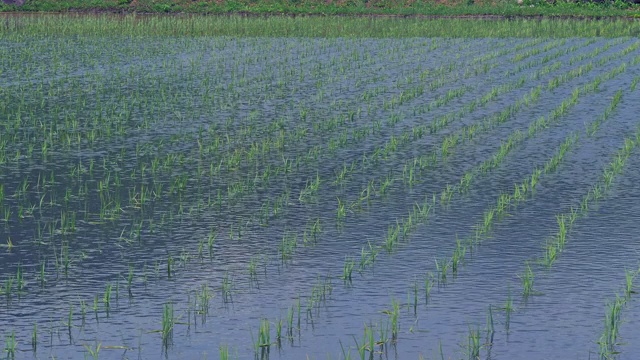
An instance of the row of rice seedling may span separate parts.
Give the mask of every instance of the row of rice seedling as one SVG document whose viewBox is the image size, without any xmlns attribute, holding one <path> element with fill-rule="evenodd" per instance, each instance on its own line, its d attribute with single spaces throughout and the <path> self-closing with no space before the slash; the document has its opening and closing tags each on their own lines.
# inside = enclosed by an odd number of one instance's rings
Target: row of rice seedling
<svg viewBox="0 0 640 360">
<path fill-rule="evenodd" d="M 619 327 L 622 320 L 621 315 L 622 311 L 630 299 L 632 294 L 637 293 L 633 288 L 633 283 L 640 270 L 625 270 L 625 286 L 623 296 L 616 294 L 616 298 L 607 303 L 607 307 L 605 312 L 604 327 L 603 333 L 598 341 L 599 347 L 599 355 L 601 359 L 608 359 L 615 358 L 620 352 L 616 350 L 617 346 L 621 345 L 618 341 Z"/>
</svg>

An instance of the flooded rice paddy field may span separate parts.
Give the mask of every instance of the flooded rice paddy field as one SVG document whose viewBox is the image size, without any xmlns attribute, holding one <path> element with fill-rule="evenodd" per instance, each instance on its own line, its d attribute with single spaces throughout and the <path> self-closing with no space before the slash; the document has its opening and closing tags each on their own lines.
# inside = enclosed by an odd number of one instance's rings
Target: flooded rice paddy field
<svg viewBox="0 0 640 360">
<path fill-rule="evenodd" d="M 636 38 L 407 38 L 395 39 L 106 36 L 13 36 L 6 32 L 0 38 L 0 325 L 4 354 L 8 358 L 432 359 L 633 358 L 639 344 L 637 290 L 640 180 L 640 41 Z"/>
</svg>

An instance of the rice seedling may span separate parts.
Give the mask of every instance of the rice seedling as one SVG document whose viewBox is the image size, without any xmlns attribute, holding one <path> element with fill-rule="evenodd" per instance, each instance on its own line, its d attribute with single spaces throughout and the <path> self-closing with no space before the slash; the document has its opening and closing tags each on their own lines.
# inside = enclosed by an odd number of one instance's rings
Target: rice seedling
<svg viewBox="0 0 640 360">
<path fill-rule="evenodd" d="M 436 259 L 435 261 L 437 274 L 438 274 L 438 285 L 447 283 L 447 275 L 450 265 L 451 267 L 451 263 L 448 258 L 444 258 L 440 259 Z"/>
<path fill-rule="evenodd" d="M 527 264 L 524 274 L 520 275 L 519 276 L 521 280 L 523 288 L 523 295 L 525 299 L 527 298 L 534 293 L 533 287 L 534 279 L 534 274 L 530 266 Z"/>
<path fill-rule="evenodd" d="M 173 303 L 165 303 L 163 308 L 162 325 L 161 332 L 163 344 L 168 345 L 171 340 L 173 334 L 173 330 L 175 322 L 174 311 Z"/>
<path fill-rule="evenodd" d="M 17 343 L 15 337 L 15 333 L 13 330 L 10 335 L 6 336 L 5 341 L 5 348 L 4 350 L 8 359 L 15 359 L 17 347 Z"/>
<path fill-rule="evenodd" d="M 399 314 L 399 303 L 393 299 L 392 300 L 391 308 L 392 310 L 387 312 L 389 318 L 391 329 L 391 339 L 393 342 L 397 341 L 399 330 L 398 318 Z"/>
<path fill-rule="evenodd" d="M 614 346 L 617 345 L 617 340 L 619 332 L 619 326 L 621 319 L 621 310 L 626 301 L 623 298 L 616 296 L 616 300 L 607 304 L 607 310 L 605 314 L 605 329 L 599 340 L 600 352 L 600 357 L 604 359 L 608 358 L 615 353 Z"/>
<path fill-rule="evenodd" d="M 431 291 L 433 287 L 435 278 L 433 274 L 428 272 L 425 278 L 425 303 L 428 303 L 429 299 L 431 295 Z"/>
<path fill-rule="evenodd" d="M 209 314 L 210 300 L 213 296 L 207 284 L 202 284 L 200 291 L 196 293 L 196 303 L 198 304 L 198 308 L 197 312 L 202 316 L 203 322 L 206 321 L 206 316 Z"/>
<path fill-rule="evenodd" d="M 222 298 L 225 303 L 232 301 L 233 283 L 232 279 L 229 275 L 227 271 L 225 273 L 222 280 L 222 285 L 221 289 L 222 293 Z"/>
<path fill-rule="evenodd" d="M 251 281 L 257 281 L 257 271 L 258 261 L 257 257 L 253 256 L 250 260 L 248 267 L 249 276 Z"/>
<path fill-rule="evenodd" d="M 112 286 L 109 282 L 106 286 L 105 291 L 103 297 L 103 302 L 107 315 L 109 314 L 110 304 L 111 306 L 111 300 Z"/>
<path fill-rule="evenodd" d="M 282 319 L 278 319 L 278 320 L 275 325 L 276 325 L 276 342 L 279 348 L 281 346 L 282 332 L 282 327 L 283 323 Z"/>
<path fill-rule="evenodd" d="M 487 325 L 486 323 L 487 339 L 486 344 L 492 344 L 493 342 L 493 338 L 495 333 L 495 329 L 494 322 L 492 306 L 490 304 L 487 316 Z"/>
<path fill-rule="evenodd" d="M 339 198 L 337 198 L 338 204 L 337 212 L 337 217 L 338 221 L 344 220 L 346 216 L 346 211 L 345 202 L 343 201 Z"/>
<path fill-rule="evenodd" d="M 69 308 L 69 310 L 67 318 L 67 327 L 69 332 L 70 332 L 72 327 L 73 327 L 73 305 L 71 304 Z"/>
<path fill-rule="evenodd" d="M 456 248 L 453 253 L 453 255 L 451 258 L 451 270 L 454 277 L 456 276 L 458 272 L 458 268 L 460 263 L 464 262 L 464 260 L 466 252 L 466 248 L 462 243 L 460 239 L 456 239 Z"/>
<path fill-rule="evenodd" d="M 278 249 L 280 254 L 280 258 L 283 263 L 287 261 L 292 259 L 294 253 L 297 246 L 297 233 L 292 233 L 286 232 L 283 237 Z"/>
<path fill-rule="evenodd" d="M 352 277 L 352 272 L 355 265 L 355 263 L 353 259 L 347 257 L 345 260 L 343 268 L 343 273 L 341 277 L 342 280 L 346 283 L 351 283 Z"/>
<path fill-rule="evenodd" d="M 416 282 L 414 282 L 413 291 L 413 308 L 414 316 L 417 315 L 418 294 L 418 283 Z"/>
<path fill-rule="evenodd" d="M 83 345 L 89 356 L 95 360 L 99 359 L 99 355 L 102 348 L 102 343 L 97 343 L 97 341 L 95 346 L 84 344 Z"/>
<path fill-rule="evenodd" d="M 258 331 L 258 335 L 256 341 L 254 342 L 254 346 L 256 353 L 259 351 L 263 352 L 268 352 L 271 345 L 270 322 L 266 319 L 261 319 L 260 326 Z"/>
<path fill-rule="evenodd" d="M 134 275 L 133 268 L 132 264 L 129 264 L 129 267 L 127 279 L 127 290 L 130 298 L 131 296 L 132 298 L 132 284 Z"/>
<path fill-rule="evenodd" d="M 513 303 L 513 301 L 511 297 L 511 294 L 509 293 L 503 309 L 505 312 L 505 320 L 504 324 L 505 326 L 505 330 L 508 334 L 510 326 L 511 315 L 514 310 Z"/>
<path fill-rule="evenodd" d="M 35 353 L 37 351 L 38 337 L 37 323 L 34 323 L 34 324 L 31 336 L 31 343 L 32 351 Z"/>
<path fill-rule="evenodd" d="M 634 271 L 626 270 L 625 273 L 625 281 L 626 279 L 624 294 L 625 294 L 625 298 L 630 299 L 631 295 L 636 293 L 636 292 L 633 288 L 633 282 L 635 278 L 638 274 L 639 272 L 638 270 Z"/>
</svg>

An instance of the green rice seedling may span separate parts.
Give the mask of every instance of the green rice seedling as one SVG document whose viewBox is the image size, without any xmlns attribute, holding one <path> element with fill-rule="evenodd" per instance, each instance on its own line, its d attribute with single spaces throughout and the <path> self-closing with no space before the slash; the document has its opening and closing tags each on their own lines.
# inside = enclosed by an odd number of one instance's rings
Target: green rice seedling
<svg viewBox="0 0 640 360">
<path fill-rule="evenodd" d="M 355 264 L 354 260 L 348 257 L 346 259 L 345 257 L 345 262 L 343 268 L 343 274 L 341 277 L 342 280 L 346 282 L 350 283 L 352 279 L 352 272 L 355 265 Z"/>
<path fill-rule="evenodd" d="M 311 180 L 307 180 L 307 182 L 304 189 L 301 190 L 299 197 L 299 201 L 303 202 L 310 197 L 314 196 L 318 191 L 320 184 L 320 178 L 318 173 L 317 172 L 315 179 Z"/>
<path fill-rule="evenodd" d="M 257 281 L 257 272 L 258 260 L 256 256 L 252 256 L 250 260 L 248 267 L 249 276 L 251 281 Z"/>
<path fill-rule="evenodd" d="M 320 222 L 320 218 L 318 218 L 313 224 L 311 228 L 310 235 L 313 238 L 317 240 L 317 238 L 322 231 Z"/>
<path fill-rule="evenodd" d="M 529 264 L 527 264 L 524 275 L 519 276 L 522 282 L 523 290 L 523 296 L 526 298 L 531 295 L 533 294 L 534 273 L 533 272 Z"/>
<path fill-rule="evenodd" d="M 199 307 L 198 312 L 202 315 L 203 321 L 206 320 L 206 315 L 208 314 L 210 305 L 209 306 L 210 300 L 213 296 L 209 288 L 208 284 L 202 284 L 200 291 L 197 295 L 197 302 L 199 303 Z"/>
<path fill-rule="evenodd" d="M 86 321 L 86 307 L 87 309 L 86 303 L 84 300 L 80 300 L 81 316 L 82 326 L 84 326 Z"/>
<path fill-rule="evenodd" d="M 400 226 L 398 223 L 394 226 L 392 225 L 388 227 L 388 232 L 385 240 L 384 247 L 387 251 L 387 252 L 391 253 L 397 244 L 400 230 Z"/>
<path fill-rule="evenodd" d="M 129 264 L 129 269 L 127 279 L 127 290 L 130 298 L 131 296 L 132 298 L 132 285 L 134 274 L 133 268 L 132 264 Z"/>
<path fill-rule="evenodd" d="M 102 347 L 101 343 L 96 343 L 95 347 L 89 346 L 91 345 L 83 344 L 83 345 L 90 357 L 95 360 L 99 359 L 99 357 L 100 351 Z"/>
<path fill-rule="evenodd" d="M 449 204 L 451 199 L 454 192 L 454 188 L 450 185 L 447 185 L 445 189 L 441 192 L 440 199 L 440 204 L 443 206 Z"/>
<path fill-rule="evenodd" d="M 507 300 L 504 307 L 505 315 L 505 330 L 508 334 L 509 331 L 510 325 L 511 314 L 514 310 L 513 303 L 511 296 L 511 294 L 509 294 L 507 298 Z"/>
<path fill-rule="evenodd" d="M 200 240 L 198 243 L 197 253 L 200 260 L 202 262 L 204 258 L 204 240 Z"/>
<path fill-rule="evenodd" d="M 480 351 L 482 346 L 481 342 L 481 338 L 480 329 L 472 329 L 470 326 L 469 329 L 468 340 L 466 348 L 467 355 L 469 360 L 475 360 L 480 359 Z"/>
<path fill-rule="evenodd" d="M 633 91 L 636 89 L 637 85 L 640 80 L 640 76 L 635 76 L 633 80 L 630 87 L 630 90 Z M 0 202 L 1 204 L 1 200 Z"/>
<path fill-rule="evenodd" d="M 288 309 L 287 316 L 287 334 L 288 338 L 292 340 L 293 338 L 293 332 L 294 328 L 293 323 L 295 308 L 293 305 L 292 307 Z"/>
<path fill-rule="evenodd" d="M 491 229 L 493 227 L 494 219 L 496 213 L 496 209 L 495 208 L 491 208 L 483 213 L 483 220 L 482 224 L 480 228 L 482 234 L 487 234 Z"/>
<path fill-rule="evenodd" d="M 489 307 L 487 318 L 487 323 L 486 327 L 488 340 L 487 343 L 492 343 L 492 341 L 495 331 L 493 314 L 492 307 L 490 304 Z"/>
<path fill-rule="evenodd" d="M 389 342 L 389 333 L 388 335 L 389 329 L 388 322 L 383 323 L 381 320 L 378 326 L 378 338 L 377 345 L 378 345 L 382 348 L 384 347 L 387 342 Z"/>
<path fill-rule="evenodd" d="M 343 359 L 346 360 L 351 360 L 351 350 L 350 346 L 345 352 L 345 349 L 341 341 L 339 341 L 341 349 Z"/>
<path fill-rule="evenodd" d="M 24 279 L 23 276 L 22 266 L 19 264 L 17 268 L 17 271 L 15 279 L 16 279 L 16 289 L 19 297 L 22 292 L 23 292 L 25 285 Z"/>
<path fill-rule="evenodd" d="M 174 260 L 172 256 L 170 255 L 168 255 L 167 264 L 167 275 L 168 279 L 171 279 L 172 271 L 172 266 L 174 262 Z"/>
<path fill-rule="evenodd" d="M 365 360 L 366 358 L 366 334 L 365 334 L 362 340 L 362 344 L 361 346 L 359 342 L 354 335 L 353 337 L 359 357 L 360 360 Z"/>
<path fill-rule="evenodd" d="M 417 282 L 414 282 L 413 291 L 413 307 L 414 315 L 418 314 L 417 313 L 418 294 L 418 287 L 419 287 Z"/>
<path fill-rule="evenodd" d="M 167 345 L 171 339 L 175 322 L 174 311 L 173 303 L 165 303 L 163 308 L 162 325 L 161 332 L 163 344 Z"/>
<path fill-rule="evenodd" d="M 232 294 L 233 286 L 232 279 L 229 275 L 227 271 L 225 273 L 222 280 L 222 297 L 224 302 L 226 303 L 232 301 Z"/>
<path fill-rule="evenodd" d="M 34 323 L 33 329 L 32 332 L 31 341 L 32 351 L 35 353 L 37 350 L 38 339 L 37 330 L 37 323 Z"/>
<path fill-rule="evenodd" d="M 540 169 L 536 169 L 532 174 L 531 176 L 530 187 L 531 192 L 535 192 L 534 191 L 537 185 L 542 172 L 542 170 Z"/>
<path fill-rule="evenodd" d="M 447 280 L 447 276 L 448 270 L 451 264 L 449 260 L 450 259 L 443 258 L 445 259 L 436 259 L 435 261 L 436 265 L 436 269 L 438 276 L 438 283 L 446 284 Z"/>
<path fill-rule="evenodd" d="M 371 357 L 375 351 L 377 340 L 376 342 L 374 333 L 373 326 L 371 323 L 368 327 L 365 323 L 364 330 L 364 340 L 366 341 L 364 345 L 362 346 L 365 347 L 369 352 Z"/>
<path fill-rule="evenodd" d="M 379 192 L 380 196 L 385 196 L 383 195 L 387 194 L 388 190 L 392 184 L 393 184 L 394 180 L 391 176 L 391 174 L 388 174 L 384 180 L 385 181 L 381 181 L 378 190 L 378 194 Z"/>
<path fill-rule="evenodd" d="M 430 296 L 431 291 L 433 287 L 435 278 L 433 274 L 429 272 L 425 277 L 425 303 L 428 303 Z"/>
<path fill-rule="evenodd" d="M 5 352 L 7 355 L 7 359 L 15 359 L 16 352 L 17 348 L 17 343 L 15 337 L 15 333 L 13 330 L 10 335 L 5 338 Z"/>
<path fill-rule="evenodd" d="M 626 300 L 616 295 L 616 300 L 607 304 L 607 311 L 605 315 L 605 329 L 599 341 L 600 351 L 600 357 L 607 360 L 612 355 L 616 353 L 614 347 L 618 344 L 617 340 L 619 332 L 619 327 L 621 319 L 621 310 L 626 301 Z"/>
<path fill-rule="evenodd" d="M 361 255 L 358 270 L 361 274 L 366 268 L 366 267 L 372 264 L 371 254 L 369 251 L 365 250 L 365 247 L 361 247 Z"/>
<path fill-rule="evenodd" d="M 452 273 L 454 277 L 457 275 L 458 269 L 460 263 L 464 262 L 465 257 L 466 253 L 466 248 L 462 243 L 460 239 L 456 239 L 456 248 L 451 259 L 451 267 Z"/>
<path fill-rule="evenodd" d="M 96 318 L 97 318 L 98 312 L 99 295 L 98 297 L 97 293 L 94 298 L 93 306 L 93 310 Z"/>
<path fill-rule="evenodd" d="M 632 296 L 631 295 L 636 293 L 637 292 L 633 290 L 633 282 L 635 278 L 638 274 L 639 272 L 638 270 L 634 271 L 626 270 L 625 273 L 625 279 L 626 281 L 624 294 L 625 292 L 625 298 L 628 299 Z"/>
<path fill-rule="evenodd" d="M 221 345 L 219 348 L 219 356 L 220 360 L 229 360 L 229 350 L 228 345 Z"/>
<path fill-rule="evenodd" d="M 255 343 L 256 351 L 260 349 L 267 349 L 271 346 L 270 329 L 270 322 L 266 319 L 262 319 L 260 325 L 258 335 L 257 342 Z"/>
<path fill-rule="evenodd" d="M 393 299 L 392 300 L 392 309 L 388 314 L 390 320 L 391 328 L 392 341 L 396 341 L 398 337 L 399 329 L 398 319 L 399 313 L 399 303 Z"/>
<path fill-rule="evenodd" d="M 339 198 L 337 198 L 338 204 L 337 213 L 337 217 L 338 221 L 343 220 L 346 216 L 346 211 L 345 202 L 343 201 Z"/>
<path fill-rule="evenodd" d="M 105 306 L 105 308 L 109 308 L 110 307 L 110 303 L 112 290 L 112 286 L 109 282 L 106 286 L 105 291 L 103 297 L 103 302 Z"/>
<path fill-rule="evenodd" d="M 278 345 L 279 347 L 281 342 L 282 336 L 282 327 L 283 323 L 282 319 L 278 319 L 278 320 L 276 323 L 276 341 Z"/>
<path fill-rule="evenodd" d="M 296 302 L 297 316 L 297 328 L 300 329 L 301 327 L 301 302 L 299 297 Z"/>
<path fill-rule="evenodd" d="M 547 242 L 545 246 L 545 251 L 544 258 L 543 262 L 545 266 L 550 267 L 551 267 L 557 258 L 558 253 L 558 249 L 557 244 L 556 242 L 547 240 Z"/>
<path fill-rule="evenodd" d="M 563 214 L 555 216 L 557 220 L 558 226 L 558 232 L 556 236 L 557 245 L 559 250 L 560 250 L 564 249 L 566 241 L 567 228 L 567 223 L 566 218 L 564 214 Z"/>
<path fill-rule="evenodd" d="M 213 254 L 213 249 L 216 237 L 217 234 L 215 229 L 213 228 L 211 228 L 207 240 L 207 246 L 209 254 L 210 259 L 211 258 Z"/>
<path fill-rule="evenodd" d="M 294 253 L 297 246 L 297 234 L 293 233 L 285 232 L 282 240 L 279 246 L 279 251 L 282 262 L 292 259 Z"/>
</svg>

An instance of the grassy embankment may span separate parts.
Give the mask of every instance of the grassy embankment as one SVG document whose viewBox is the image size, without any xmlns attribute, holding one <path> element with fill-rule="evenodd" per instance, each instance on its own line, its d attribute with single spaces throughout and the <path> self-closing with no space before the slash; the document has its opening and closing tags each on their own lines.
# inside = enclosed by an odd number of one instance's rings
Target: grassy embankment
<svg viewBox="0 0 640 360">
<path fill-rule="evenodd" d="M 640 17 L 640 5 L 634 5 L 622 0 L 609 0 L 599 4 L 588 2 L 533 0 L 522 0 L 522 4 L 517 4 L 517 0 L 259 0 L 75 0 L 27 0 L 23 6 L 5 5 L 0 1 L 0 11 L 59 12 L 75 11 L 90 12 L 178 13 L 217 14 L 239 13 L 244 14 L 268 14 L 349 15 L 458 16 L 473 15 L 522 16 L 599 17 Z"/>
<path fill-rule="evenodd" d="M 623 19 L 583 20 L 568 20 L 549 18 L 519 18 L 507 21 L 499 21 L 483 19 L 447 18 L 424 19 L 415 17 L 403 19 L 383 17 L 346 17 L 336 16 L 320 17 L 262 16 L 258 17 L 232 16 L 154 16 L 97 14 L 89 16 L 82 14 L 39 14 L 35 16 L 28 14 L 10 14 L 0 21 L 0 37 L 62 36 L 67 35 L 98 36 L 254 36 L 281 37 L 458 37 L 473 38 L 496 37 L 598 37 L 640 36 L 640 22 Z"/>
</svg>

